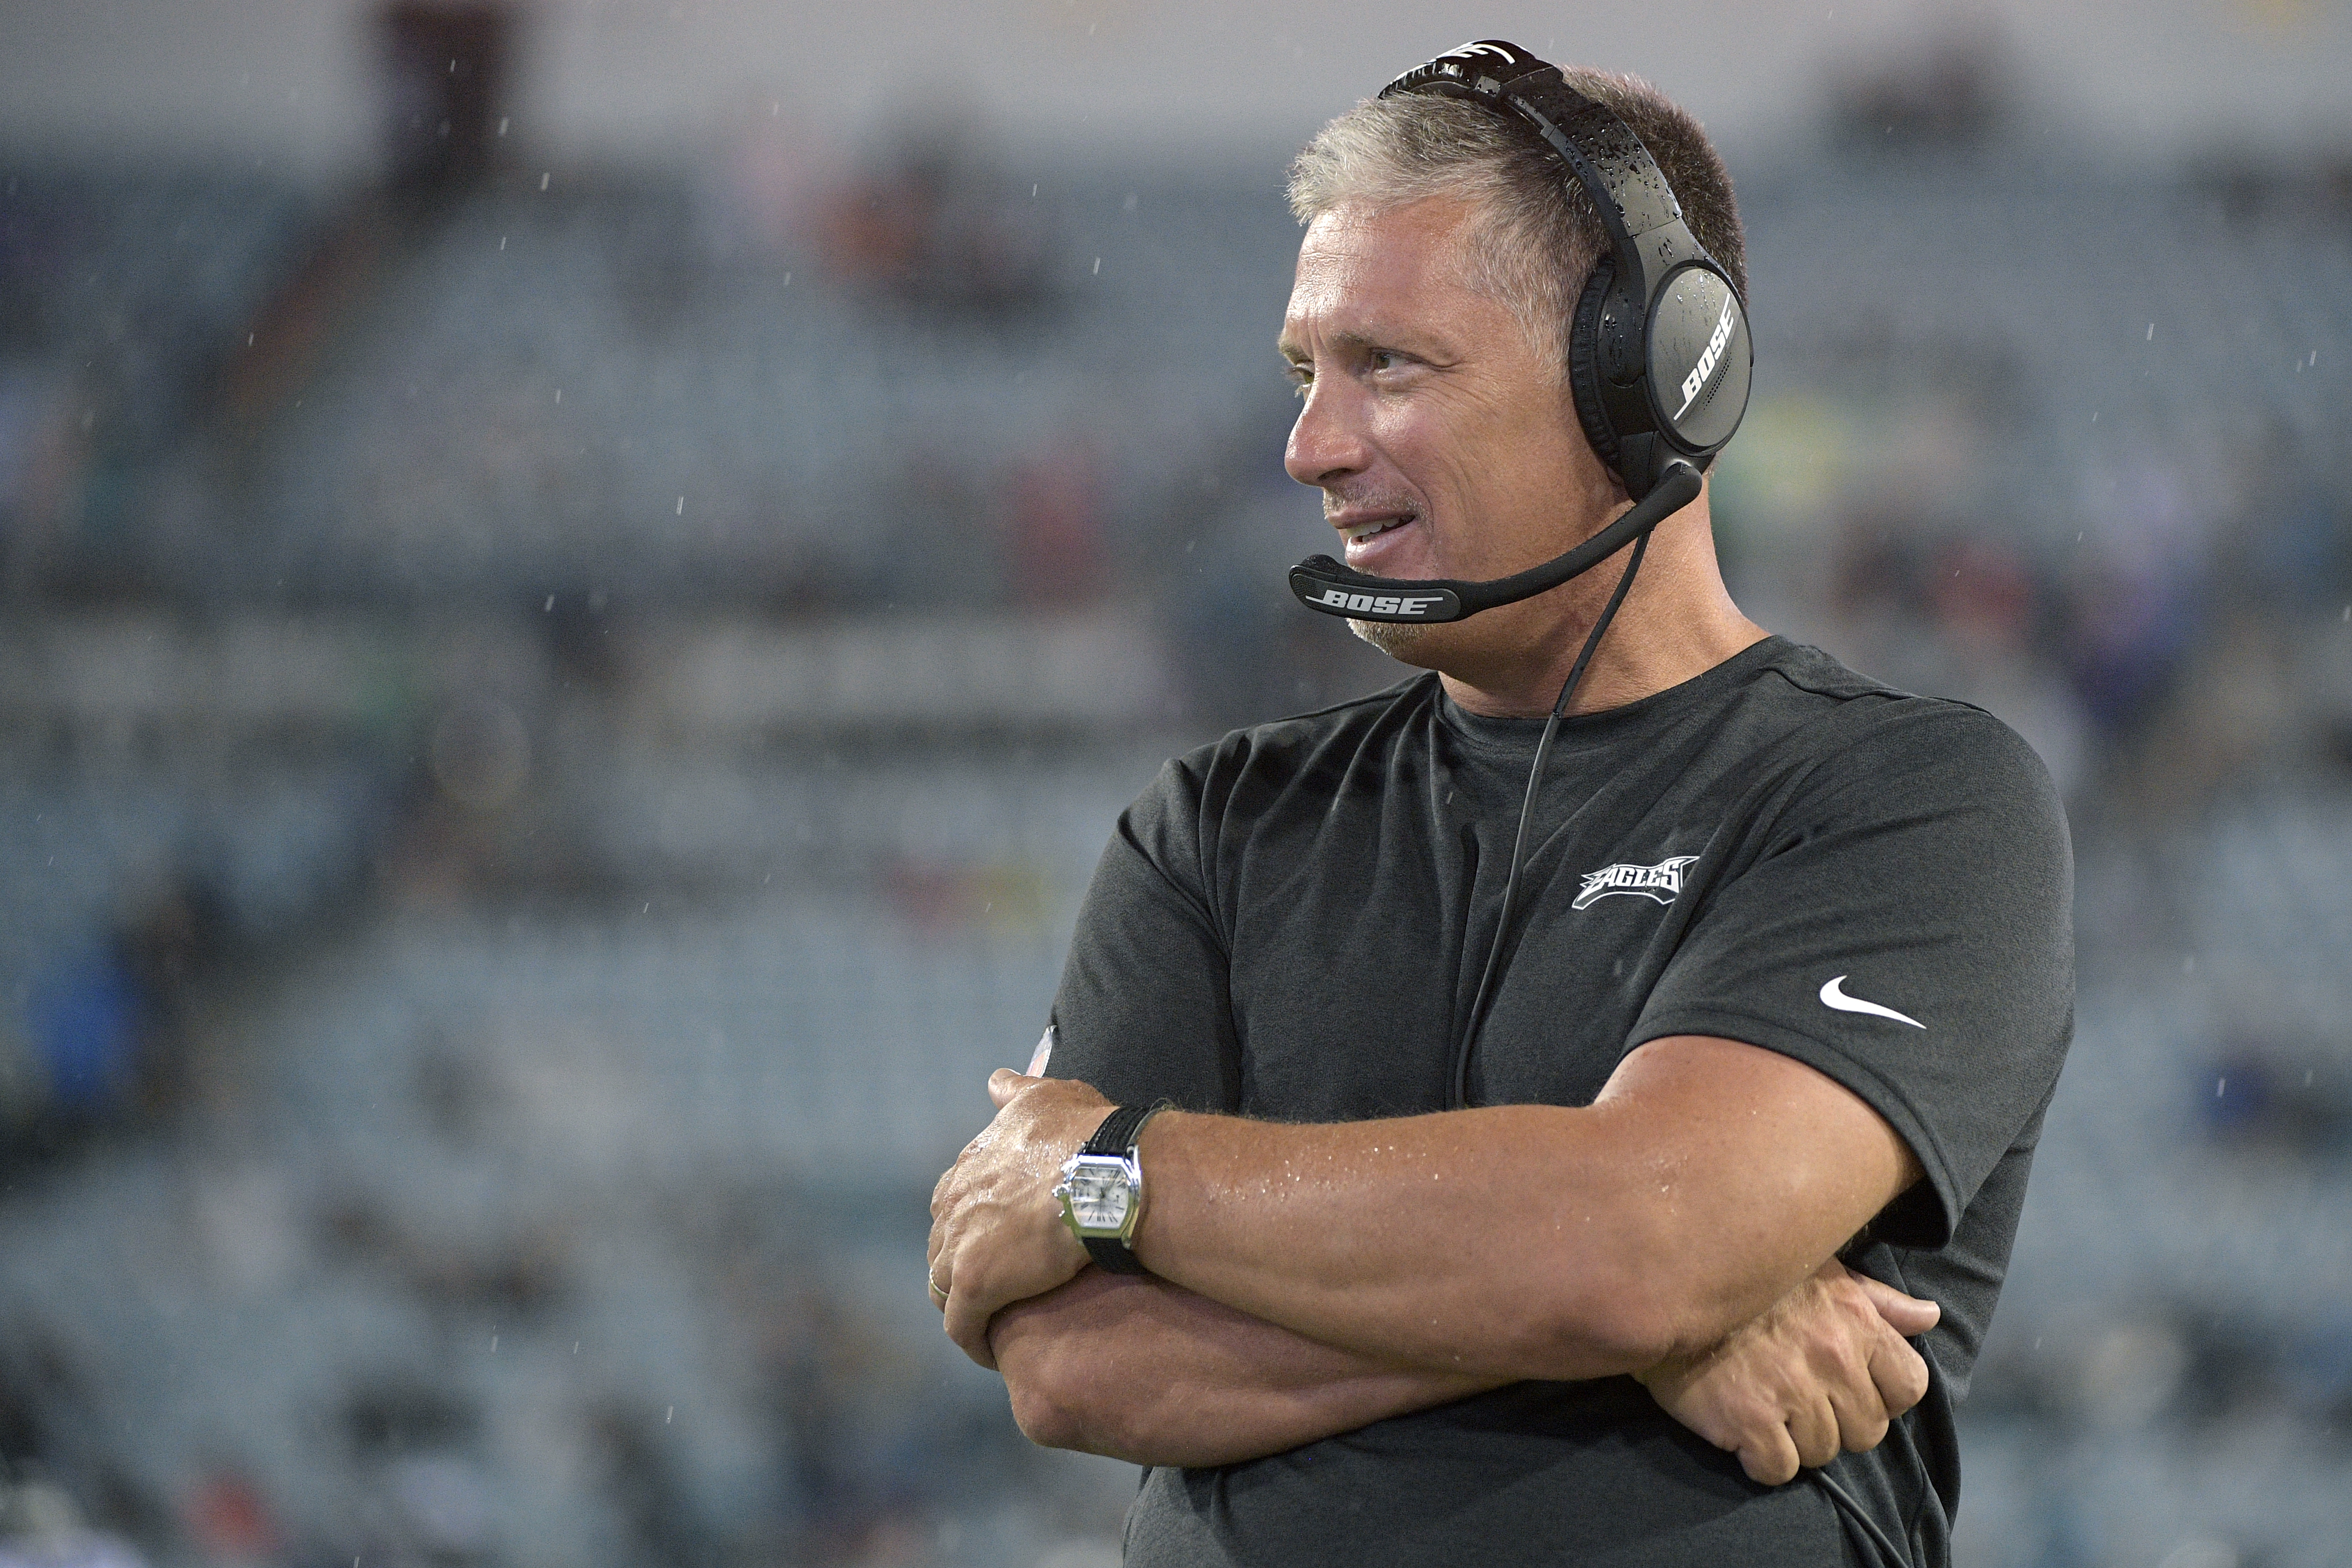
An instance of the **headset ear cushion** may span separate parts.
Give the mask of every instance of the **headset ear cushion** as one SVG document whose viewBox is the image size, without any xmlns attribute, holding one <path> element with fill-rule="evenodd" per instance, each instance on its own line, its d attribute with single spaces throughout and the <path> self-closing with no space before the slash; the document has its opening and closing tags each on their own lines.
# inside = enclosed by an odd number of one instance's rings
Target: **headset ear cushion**
<svg viewBox="0 0 2352 1568">
<path fill-rule="evenodd" d="M 1582 430 L 1595 454 L 1613 470 L 1619 467 L 1622 455 L 1616 434 L 1611 425 L 1602 394 L 1600 333 L 1600 319 L 1613 285 L 1614 257 L 1605 255 L 1594 264 L 1577 307 L 1570 336 L 1569 371 L 1573 400 Z"/>
</svg>

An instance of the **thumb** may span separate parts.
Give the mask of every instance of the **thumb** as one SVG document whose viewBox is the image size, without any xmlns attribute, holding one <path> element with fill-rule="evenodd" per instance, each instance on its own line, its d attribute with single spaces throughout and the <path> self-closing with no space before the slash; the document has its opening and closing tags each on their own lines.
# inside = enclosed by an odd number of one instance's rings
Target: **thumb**
<svg viewBox="0 0 2352 1568">
<path fill-rule="evenodd" d="M 1853 1276 L 1888 1326 L 1906 1339 L 1926 1333 L 1940 1320 L 1941 1307 L 1933 1301 L 1912 1297 L 1864 1274 L 1854 1272 Z"/>
<path fill-rule="evenodd" d="M 992 1072 L 988 1082 L 988 1091 L 994 1105 L 1001 1110 L 1024 1090 L 1038 1082 L 1040 1079 L 1024 1075 L 1010 1068 L 1000 1068 Z"/>
</svg>

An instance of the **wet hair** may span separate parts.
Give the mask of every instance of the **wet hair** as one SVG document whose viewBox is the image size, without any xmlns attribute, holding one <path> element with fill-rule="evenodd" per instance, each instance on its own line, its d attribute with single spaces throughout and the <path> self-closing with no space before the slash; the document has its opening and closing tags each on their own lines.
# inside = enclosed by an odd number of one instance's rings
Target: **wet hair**
<svg viewBox="0 0 2352 1568">
<path fill-rule="evenodd" d="M 1293 161 L 1288 185 L 1289 205 L 1302 226 L 1342 202 L 1360 202 L 1383 210 L 1443 194 L 1470 201 L 1479 211 L 1467 247 L 1471 286 L 1508 306 L 1534 343 L 1553 345 L 1564 376 L 1575 307 L 1594 264 L 1609 246 L 1589 193 L 1529 131 L 1483 105 L 1436 96 L 1403 95 L 1365 99 L 1325 125 Z M 1568 86 L 1613 110 L 1638 136 L 1664 172 L 1692 232 L 1747 298 L 1744 243 L 1729 174 L 1697 120 L 1648 83 L 1630 76 L 1568 66 L 1561 70 Z"/>
</svg>

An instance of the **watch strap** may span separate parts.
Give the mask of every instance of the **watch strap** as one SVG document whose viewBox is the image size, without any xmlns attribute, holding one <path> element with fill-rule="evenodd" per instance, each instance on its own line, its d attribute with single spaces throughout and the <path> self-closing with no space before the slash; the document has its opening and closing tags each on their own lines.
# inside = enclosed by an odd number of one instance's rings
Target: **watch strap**
<svg viewBox="0 0 2352 1568">
<path fill-rule="evenodd" d="M 1127 1242 L 1116 1237 L 1087 1237 L 1082 1239 L 1082 1243 L 1097 1265 L 1108 1272 L 1139 1276 L 1148 1272 Z"/>
<path fill-rule="evenodd" d="M 1167 1101 L 1146 1105 L 1118 1107 L 1106 1116 L 1080 1153 L 1090 1155 L 1126 1155 L 1133 1146 L 1143 1123 L 1158 1111 L 1166 1107 Z"/>
<path fill-rule="evenodd" d="M 1118 1107 L 1106 1117 L 1079 1153 L 1086 1155 L 1131 1157 L 1143 1124 L 1161 1110 L 1171 1108 L 1165 1100 L 1144 1105 Z M 1140 1276 L 1148 1272 L 1127 1241 L 1118 1237 L 1087 1237 L 1080 1239 L 1095 1263 L 1108 1272 Z"/>
</svg>

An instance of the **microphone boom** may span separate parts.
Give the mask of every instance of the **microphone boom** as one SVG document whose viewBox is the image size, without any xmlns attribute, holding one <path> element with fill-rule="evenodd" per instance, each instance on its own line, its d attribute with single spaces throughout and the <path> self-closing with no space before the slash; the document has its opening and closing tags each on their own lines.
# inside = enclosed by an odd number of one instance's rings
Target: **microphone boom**
<svg viewBox="0 0 2352 1568">
<path fill-rule="evenodd" d="M 1552 560 L 1504 578 L 1486 580 L 1387 579 L 1352 570 L 1328 555 L 1314 555 L 1291 569 L 1288 580 L 1294 594 L 1309 609 L 1350 619 L 1413 623 L 1447 622 L 1551 590 L 1605 560 L 1695 500 L 1702 487 L 1699 473 L 1690 463 L 1670 461 L 1647 496 L 1586 541 Z"/>
</svg>

